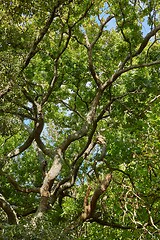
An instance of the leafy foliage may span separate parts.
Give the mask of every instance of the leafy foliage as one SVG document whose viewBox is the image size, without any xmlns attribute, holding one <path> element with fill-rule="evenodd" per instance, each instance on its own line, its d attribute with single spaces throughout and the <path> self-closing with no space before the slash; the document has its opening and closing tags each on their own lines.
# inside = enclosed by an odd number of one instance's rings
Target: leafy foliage
<svg viewBox="0 0 160 240">
<path fill-rule="evenodd" d="M 158 215 L 160 208 L 159 190 L 160 122 L 159 112 L 160 86 L 160 44 L 159 5 L 158 1 L 142 1 L 112 0 L 107 1 L 88 0 L 82 1 L 76 0 L 38 1 L 40 0 L 10 1 L 3 0 L 0 4 L 1 23 L 0 30 L 1 35 L 0 52 L 0 75 L 1 81 L 0 94 L 0 204 L 2 217 L 0 221 L 0 238 L 5 239 L 114 239 L 158 239 L 160 232 L 160 220 Z"/>
</svg>

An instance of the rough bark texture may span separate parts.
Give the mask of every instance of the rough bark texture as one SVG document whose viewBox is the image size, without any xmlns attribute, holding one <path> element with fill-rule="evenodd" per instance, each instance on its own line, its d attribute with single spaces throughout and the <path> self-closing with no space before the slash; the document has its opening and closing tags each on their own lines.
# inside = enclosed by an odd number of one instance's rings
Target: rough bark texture
<svg viewBox="0 0 160 240">
<path fill-rule="evenodd" d="M 107 174 L 103 181 L 101 183 L 94 192 L 89 203 L 89 199 L 90 191 L 91 189 L 89 185 L 89 187 L 86 194 L 84 201 L 84 213 L 82 213 L 81 218 L 84 221 L 93 217 L 94 217 L 94 215 L 96 208 L 97 202 L 100 196 L 105 192 L 108 187 L 110 183 L 112 178 L 112 174 L 110 173 L 108 174 Z"/>
</svg>

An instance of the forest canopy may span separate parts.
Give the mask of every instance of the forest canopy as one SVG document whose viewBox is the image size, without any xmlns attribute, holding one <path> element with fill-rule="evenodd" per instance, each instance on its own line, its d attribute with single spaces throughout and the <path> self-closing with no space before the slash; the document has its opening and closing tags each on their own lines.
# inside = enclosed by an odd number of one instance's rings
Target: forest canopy
<svg viewBox="0 0 160 240">
<path fill-rule="evenodd" d="M 0 4 L 0 17 L 1 21 L 0 30 L 0 177 L 0 239 L 77 239 L 81 240 L 86 239 L 112 239 L 159 239 L 160 230 L 160 123 L 160 3 L 156 0 L 110 0 L 106 1 L 90 0 L 48 0 L 44 1 L 36 0 L 2 0 Z"/>
</svg>

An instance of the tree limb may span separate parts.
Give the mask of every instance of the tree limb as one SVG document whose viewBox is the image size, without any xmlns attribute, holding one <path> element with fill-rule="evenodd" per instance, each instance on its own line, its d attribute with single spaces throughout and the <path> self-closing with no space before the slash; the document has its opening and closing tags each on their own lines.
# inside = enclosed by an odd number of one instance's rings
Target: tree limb
<svg viewBox="0 0 160 240">
<path fill-rule="evenodd" d="M 9 182 L 17 191 L 25 193 L 39 193 L 40 191 L 40 189 L 35 187 L 31 187 L 29 188 L 20 186 L 16 180 L 11 176 L 6 173 L 0 169 L 0 174 L 6 177 Z"/>
<path fill-rule="evenodd" d="M 160 64 L 160 60 L 156 60 L 158 61 L 154 61 L 149 63 L 145 63 L 134 65 L 132 65 L 128 67 L 121 69 L 123 68 L 121 68 L 115 72 L 109 80 L 105 83 L 104 84 L 102 88 L 103 88 L 103 90 L 112 85 L 112 83 L 116 81 L 116 79 L 124 73 L 125 73 L 131 70 L 136 69 L 147 67 L 154 66 L 154 65 L 158 65 Z"/>
<path fill-rule="evenodd" d="M 33 44 L 27 56 L 24 64 L 23 64 L 21 72 L 27 67 L 30 62 L 30 61 L 35 55 L 38 51 L 37 49 L 36 49 L 39 43 L 40 43 L 47 32 L 50 26 L 53 21 L 53 20 L 56 16 L 56 12 L 59 6 L 67 1 L 65 0 L 60 0 L 56 2 L 58 3 L 54 6 L 54 7 L 52 12 L 51 12 L 50 16 L 46 22 L 44 27 L 41 30 L 37 38 L 35 39 Z"/>
<path fill-rule="evenodd" d="M 142 52 L 147 45 L 149 41 L 151 38 L 152 37 L 160 30 L 160 25 L 159 25 L 156 27 L 145 36 L 140 46 L 137 51 L 133 54 L 129 54 L 121 65 L 120 68 L 121 69 L 123 69 L 125 65 L 128 61 L 129 60 L 134 57 L 137 56 L 142 53 Z"/>
<path fill-rule="evenodd" d="M 106 175 L 106 176 L 101 183 L 94 192 L 91 198 L 90 203 L 89 202 L 88 197 L 89 199 L 89 194 L 88 194 L 90 191 L 90 189 L 88 189 L 86 196 L 84 200 L 84 213 L 82 213 L 81 218 L 84 221 L 93 217 L 94 219 L 94 216 L 96 208 L 97 202 L 100 196 L 105 192 L 108 187 L 110 183 L 112 178 L 112 174 L 110 173 Z"/>
<path fill-rule="evenodd" d="M 103 226 L 106 226 L 118 229 L 123 229 L 123 230 L 127 229 L 125 230 L 129 229 L 134 230 L 138 228 L 142 228 L 143 227 L 139 225 L 136 227 L 124 225 L 118 224 L 120 223 L 111 222 L 107 221 L 103 219 L 103 220 L 99 218 L 95 217 L 94 217 L 90 219 L 89 218 L 89 222 L 95 222 Z"/>
<path fill-rule="evenodd" d="M 105 22 L 100 25 L 100 27 L 99 31 L 97 35 L 93 41 L 94 42 L 90 43 L 88 37 L 86 33 L 84 34 L 85 36 L 86 41 L 86 45 L 85 45 L 88 51 L 88 57 L 89 69 L 92 76 L 95 81 L 96 85 L 99 87 L 101 87 L 101 83 L 102 84 L 95 70 L 92 59 L 92 51 L 94 46 L 101 36 L 103 32 L 103 29 L 108 22 L 115 17 L 113 16 L 108 16 Z"/>
<path fill-rule="evenodd" d="M 40 189 L 35 187 L 33 187 L 29 188 L 20 186 L 14 178 L 10 176 L 7 176 L 8 181 L 12 184 L 17 191 L 25 193 L 39 193 L 40 191 Z"/>
<path fill-rule="evenodd" d="M 4 211 L 7 215 L 8 219 L 8 223 L 11 224 L 18 224 L 18 219 L 16 213 L 12 207 L 7 201 L 1 193 L 0 194 L 0 206 Z"/>
</svg>

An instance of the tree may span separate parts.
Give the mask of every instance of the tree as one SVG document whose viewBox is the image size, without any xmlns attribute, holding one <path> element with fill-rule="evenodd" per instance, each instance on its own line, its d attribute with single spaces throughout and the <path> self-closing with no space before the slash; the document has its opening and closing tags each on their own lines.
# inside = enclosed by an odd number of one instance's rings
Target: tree
<svg viewBox="0 0 160 240">
<path fill-rule="evenodd" d="M 159 19 L 159 1 L 142 1 L 112 0 L 108 1 L 86 0 L 82 2 L 77 0 L 37 1 L 27 0 L 19 1 L 1 1 L 1 19 L 2 23 L 0 29 L 2 37 L 0 46 L 1 70 L 0 108 L 1 182 L 0 205 L 2 209 L 1 233 L 2 239 L 42 239 L 43 234 L 46 239 L 56 239 L 97 239 L 105 239 L 104 235 L 109 239 L 158 239 L 160 222 L 158 214 L 160 205 L 159 198 L 159 144 L 160 140 L 159 127 L 160 118 L 159 113 L 160 84 L 159 80 L 160 50 L 159 34 L 160 30 Z"/>
</svg>

